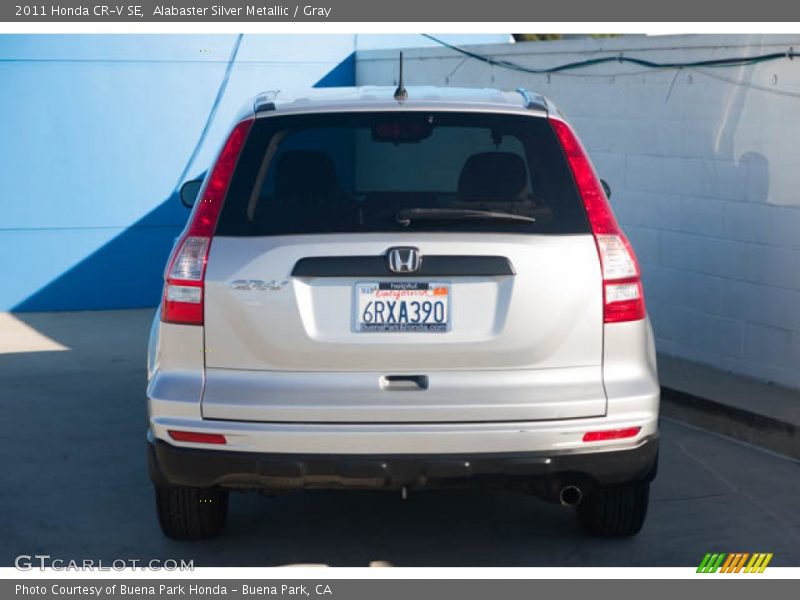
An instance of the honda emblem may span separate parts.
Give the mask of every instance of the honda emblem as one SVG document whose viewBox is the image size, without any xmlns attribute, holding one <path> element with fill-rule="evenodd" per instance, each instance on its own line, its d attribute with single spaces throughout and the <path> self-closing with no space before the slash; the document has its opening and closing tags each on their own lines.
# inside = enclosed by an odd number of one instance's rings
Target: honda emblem
<svg viewBox="0 0 800 600">
<path fill-rule="evenodd" d="M 418 249 L 414 247 L 397 247 L 388 250 L 388 265 L 390 270 L 395 273 L 404 273 L 402 274 L 414 273 L 420 269 L 422 262 L 422 258 Z"/>
</svg>

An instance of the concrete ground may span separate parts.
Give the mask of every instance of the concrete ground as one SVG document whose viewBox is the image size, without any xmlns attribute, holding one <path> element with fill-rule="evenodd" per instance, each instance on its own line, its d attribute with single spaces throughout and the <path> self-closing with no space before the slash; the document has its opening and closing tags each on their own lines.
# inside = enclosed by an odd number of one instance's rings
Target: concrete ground
<svg viewBox="0 0 800 600">
<path fill-rule="evenodd" d="M 660 379 L 662 386 L 661 414 L 708 430 L 771 450 L 800 461 L 800 390 L 787 388 L 746 377 L 725 372 L 719 369 L 678 358 L 660 355 L 658 361 Z"/>
<path fill-rule="evenodd" d="M 650 514 L 641 535 L 631 540 L 595 540 L 581 536 L 569 510 L 518 494 L 481 492 L 433 492 L 413 494 L 404 502 L 398 494 L 375 492 L 305 492 L 270 498 L 255 494 L 233 494 L 229 527 L 219 540 L 200 543 L 169 542 L 158 530 L 145 463 L 145 347 L 152 310 L 83 313 L 0 315 L 0 409 L 4 418 L 0 438 L 0 565 L 12 565 L 15 555 L 42 553 L 64 559 L 169 558 L 194 559 L 196 566 L 254 566 L 304 564 L 340 566 L 394 565 L 399 566 L 694 566 L 707 551 L 774 552 L 773 565 L 800 566 L 800 463 L 666 419 L 663 423 L 660 475 L 653 485 Z"/>
</svg>

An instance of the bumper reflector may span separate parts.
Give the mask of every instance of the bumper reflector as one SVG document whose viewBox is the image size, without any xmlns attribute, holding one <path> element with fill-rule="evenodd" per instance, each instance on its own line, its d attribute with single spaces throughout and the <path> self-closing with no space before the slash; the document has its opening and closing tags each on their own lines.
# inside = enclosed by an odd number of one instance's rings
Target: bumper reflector
<svg viewBox="0 0 800 600">
<path fill-rule="evenodd" d="M 212 444 L 226 444 L 226 439 L 224 435 L 220 434 L 182 431 L 168 430 L 168 434 L 173 440 L 181 442 L 186 442 Z"/>
<path fill-rule="evenodd" d="M 629 428 L 589 432 L 585 433 L 582 439 L 583 442 L 590 442 L 612 440 L 622 439 L 634 437 L 638 434 L 642 427 L 630 427 Z"/>
</svg>

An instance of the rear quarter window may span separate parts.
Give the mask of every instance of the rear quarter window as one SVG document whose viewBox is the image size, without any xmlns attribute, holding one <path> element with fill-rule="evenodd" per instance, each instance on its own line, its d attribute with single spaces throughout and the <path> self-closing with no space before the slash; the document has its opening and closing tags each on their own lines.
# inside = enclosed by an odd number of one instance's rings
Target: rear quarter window
<svg viewBox="0 0 800 600">
<path fill-rule="evenodd" d="M 412 232 L 417 231 L 572 234 L 589 232 L 583 207 L 567 163 L 550 125 L 545 118 L 485 113 L 421 112 L 400 111 L 270 116 L 257 119 L 240 156 L 215 235 L 252 236 L 333 233 Z"/>
</svg>

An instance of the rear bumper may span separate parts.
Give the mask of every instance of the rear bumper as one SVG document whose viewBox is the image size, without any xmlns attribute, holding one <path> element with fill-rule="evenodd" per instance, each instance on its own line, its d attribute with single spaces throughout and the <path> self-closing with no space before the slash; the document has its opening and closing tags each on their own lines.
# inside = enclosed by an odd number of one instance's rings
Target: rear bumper
<svg viewBox="0 0 800 600">
<path fill-rule="evenodd" d="M 546 499 L 554 500 L 563 485 L 580 485 L 583 489 L 626 481 L 652 478 L 655 474 L 659 440 L 657 432 L 626 447 L 592 448 L 581 451 L 573 450 L 496 453 L 416 454 L 386 455 L 252 453 L 180 447 L 152 438 L 148 445 L 148 459 L 151 479 L 157 484 L 202 487 L 222 486 L 228 488 L 278 490 L 313 488 L 363 488 L 384 489 L 445 487 L 478 484 L 527 487 Z"/>
</svg>

